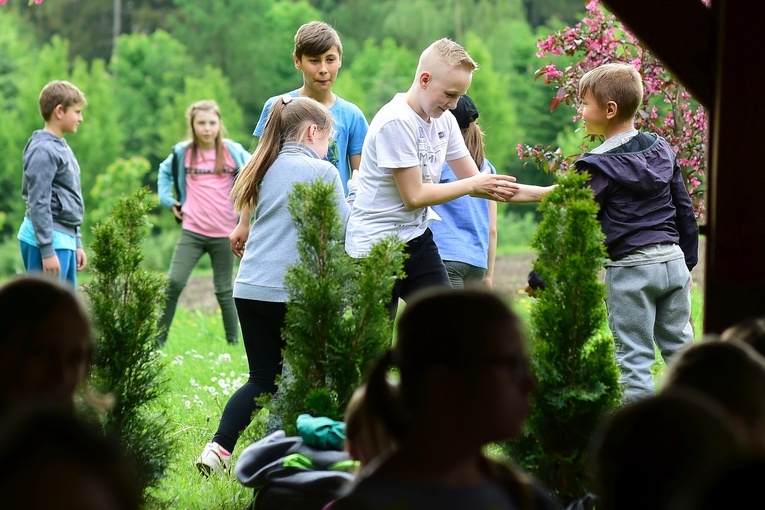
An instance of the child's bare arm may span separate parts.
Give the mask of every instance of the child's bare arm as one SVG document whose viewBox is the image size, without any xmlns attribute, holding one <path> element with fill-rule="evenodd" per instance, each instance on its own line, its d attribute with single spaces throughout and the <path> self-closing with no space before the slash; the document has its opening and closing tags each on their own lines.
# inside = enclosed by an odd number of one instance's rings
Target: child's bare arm
<svg viewBox="0 0 765 510">
<path fill-rule="evenodd" d="M 393 169 L 393 174 L 398 190 L 406 207 L 411 210 L 427 206 L 440 204 L 468 194 L 501 201 L 507 201 L 517 189 L 513 177 L 486 173 L 479 173 L 470 177 L 447 183 L 422 183 L 422 171 L 418 165 L 410 168 Z"/>
</svg>

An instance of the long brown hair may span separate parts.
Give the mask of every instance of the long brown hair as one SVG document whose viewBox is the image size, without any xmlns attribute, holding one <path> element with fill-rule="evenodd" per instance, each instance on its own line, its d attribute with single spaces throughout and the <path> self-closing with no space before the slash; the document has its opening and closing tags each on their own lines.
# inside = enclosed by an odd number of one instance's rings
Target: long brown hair
<svg viewBox="0 0 765 510">
<path fill-rule="evenodd" d="M 468 149 L 480 172 L 485 159 L 485 149 L 484 134 L 478 123 L 474 121 L 469 123 L 468 127 L 461 130 L 466 146 Z"/>
<path fill-rule="evenodd" d="M 246 208 L 254 209 L 257 204 L 260 185 L 268 170 L 272 166 L 285 142 L 302 142 L 305 129 L 312 124 L 316 124 L 320 133 L 328 133 L 332 128 L 332 116 L 325 106 L 310 98 L 285 95 L 275 100 L 271 107 L 263 133 L 252 156 L 240 171 L 231 192 L 235 210 L 240 213 Z"/>
<path fill-rule="evenodd" d="M 197 113 L 202 112 L 212 112 L 218 117 L 220 128 L 215 139 L 215 149 L 216 153 L 215 170 L 216 175 L 222 175 L 225 170 L 225 161 L 226 147 L 223 141 L 225 133 L 225 127 L 221 116 L 219 107 L 215 101 L 211 100 L 201 100 L 191 105 L 186 112 L 188 135 L 191 139 L 191 143 L 188 150 L 191 150 L 190 161 L 194 164 L 197 160 L 199 150 L 197 136 L 194 127 L 194 121 Z"/>
</svg>

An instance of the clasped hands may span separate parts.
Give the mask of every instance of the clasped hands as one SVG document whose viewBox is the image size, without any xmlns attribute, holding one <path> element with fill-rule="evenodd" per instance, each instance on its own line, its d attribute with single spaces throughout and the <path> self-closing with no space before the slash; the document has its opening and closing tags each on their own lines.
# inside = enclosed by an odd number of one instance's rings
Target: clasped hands
<svg viewBox="0 0 765 510">
<path fill-rule="evenodd" d="M 477 181 L 474 190 L 470 195 L 476 197 L 494 200 L 504 202 L 510 199 L 520 190 L 520 186 L 515 182 L 516 178 L 512 176 L 499 174 L 491 174 L 486 170 L 473 177 Z"/>
</svg>

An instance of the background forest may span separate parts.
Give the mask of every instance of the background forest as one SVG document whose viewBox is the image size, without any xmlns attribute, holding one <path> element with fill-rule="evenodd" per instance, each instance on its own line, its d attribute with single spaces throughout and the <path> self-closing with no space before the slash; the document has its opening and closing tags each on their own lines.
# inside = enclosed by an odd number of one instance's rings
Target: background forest
<svg viewBox="0 0 765 510">
<path fill-rule="evenodd" d="M 518 143 L 576 147 L 582 136 L 575 134 L 570 109 L 549 110 L 551 88 L 534 79 L 535 71 L 549 62 L 538 58 L 536 40 L 581 18 L 585 2 L 574 0 L 390 0 L 372 2 L 357 0 L 123 0 L 106 1 L 48 0 L 36 6 L 21 0 L 10 0 L 0 7 L 0 110 L 5 128 L 0 131 L 0 277 L 21 271 L 16 234 L 25 209 L 20 194 L 22 149 L 32 131 L 44 125 L 37 111 L 37 97 L 42 86 L 51 79 L 67 79 L 80 86 L 89 101 L 78 133 L 67 138 L 81 164 L 86 213 L 83 235 L 86 248 L 91 243 L 90 227 L 109 214 L 116 198 L 146 184 L 155 192 L 157 165 L 186 134 L 184 111 L 191 102 L 209 97 L 219 102 L 229 137 L 252 149 L 252 132 L 267 97 L 299 87 L 302 81 L 291 60 L 294 33 L 301 24 L 316 19 L 331 23 L 340 33 L 344 46 L 343 65 L 333 91 L 361 107 L 368 120 L 397 92 L 409 88 L 420 51 L 436 38 L 449 37 L 463 44 L 481 65 L 469 92 L 481 110 L 480 123 L 486 133 L 487 156 L 501 172 L 515 175 L 521 183 L 552 183 L 552 177 L 517 158 Z M 164 272 L 178 231 L 171 214 L 156 210 L 152 220 L 154 227 L 146 262 Z M 534 213 L 534 206 L 513 205 L 512 214 Z"/>
</svg>

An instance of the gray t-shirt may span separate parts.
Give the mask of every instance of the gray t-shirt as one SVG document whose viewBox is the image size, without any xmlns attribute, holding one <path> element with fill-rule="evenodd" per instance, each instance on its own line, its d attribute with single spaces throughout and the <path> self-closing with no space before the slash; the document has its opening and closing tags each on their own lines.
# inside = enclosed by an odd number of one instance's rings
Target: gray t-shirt
<svg viewBox="0 0 765 510">
<path fill-rule="evenodd" d="M 237 298 L 271 302 L 287 302 L 289 296 L 283 282 L 289 266 L 300 262 L 297 247 L 298 235 L 288 205 L 290 196 L 296 183 L 310 183 L 319 180 L 335 185 L 337 206 L 344 225 L 348 222 L 349 208 L 345 201 L 343 188 L 336 168 L 329 162 L 319 159 L 317 154 L 307 146 L 293 142 L 286 142 L 274 163 L 267 172 L 260 186 L 259 197 L 245 250 L 234 285 L 233 296 Z"/>
</svg>

